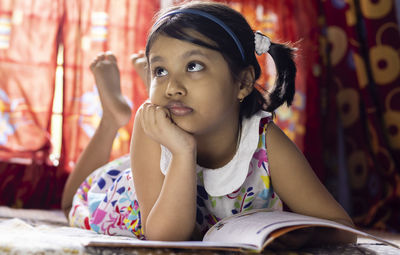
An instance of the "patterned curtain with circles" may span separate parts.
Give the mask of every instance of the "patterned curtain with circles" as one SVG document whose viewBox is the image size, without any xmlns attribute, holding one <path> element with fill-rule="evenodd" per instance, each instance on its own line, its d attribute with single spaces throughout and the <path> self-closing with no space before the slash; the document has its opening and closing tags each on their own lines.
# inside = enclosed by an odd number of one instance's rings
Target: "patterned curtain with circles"
<svg viewBox="0 0 400 255">
<path fill-rule="evenodd" d="M 321 86 L 325 103 L 323 109 L 324 152 L 326 156 L 327 178 L 338 192 L 347 189 L 347 198 L 345 202 L 356 224 L 363 227 L 392 231 L 400 231 L 400 58 L 399 16 L 396 17 L 396 2 L 392 0 L 379 1 L 367 0 L 353 0 L 351 1 L 321 1 L 322 14 L 320 19 L 323 30 L 321 47 L 324 59 L 324 79 Z"/>
<path fill-rule="evenodd" d="M 65 23 L 63 27 L 64 61 L 64 93 L 62 159 L 63 166 L 68 171 L 72 170 L 79 156 L 93 135 L 102 115 L 102 110 L 94 80 L 89 68 L 90 63 L 99 52 L 111 51 L 115 54 L 120 68 L 122 92 L 134 112 L 147 97 L 147 92 L 143 83 L 135 72 L 130 62 L 130 55 L 144 48 L 148 30 L 154 15 L 159 9 L 159 0 L 148 1 L 132 0 L 115 1 L 107 0 L 92 0 L 88 1 L 78 0 L 66 0 Z M 133 117 L 129 124 L 119 130 L 113 146 L 112 153 L 113 158 L 120 156 L 129 152 L 129 143 Z"/>
<path fill-rule="evenodd" d="M 297 48 L 296 61 L 298 72 L 296 80 L 296 95 L 292 108 L 282 107 L 276 111 L 276 122 L 304 153 L 319 177 L 350 214 L 359 227 L 378 229 L 396 232 L 400 231 L 400 102 L 400 57 L 399 21 L 395 11 L 400 9 L 393 0 L 383 1 L 361 0 L 294 1 L 290 0 L 280 1 L 240 1 L 230 0 L 229 4 L 244 15 L 250 22 L 254 30 L 260 30 L 274 41 L 281 42 L 295 42 L 291 45 Z M 273 64 L 267 55 L 259 58 L 265 74 L 259 82 L 268 88 L 273 86 Z"/>
</svg>

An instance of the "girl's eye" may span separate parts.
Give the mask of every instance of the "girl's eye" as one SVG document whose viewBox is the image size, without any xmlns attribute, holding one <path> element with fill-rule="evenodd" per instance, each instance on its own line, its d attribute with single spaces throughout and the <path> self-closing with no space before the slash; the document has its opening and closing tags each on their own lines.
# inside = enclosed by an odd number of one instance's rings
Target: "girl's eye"
<svg viewBox="0 0 400 255">
<path fill-rule="evenodd" d="M 155 68 L 154 73 L 155 76 L 158 77 L 166 76 L 168 73 L 166 69 L 160 67 L 156 67 L 158 68 Z"/>
<path fill-rule="evenodd" d="M 203 65 L 198 63 L 192 62 L 193 63 L 189 63 L 187 69 L 190 72 L 195 72 L 200 71 L 204 69 L 204 66 Z"/>
</svg>

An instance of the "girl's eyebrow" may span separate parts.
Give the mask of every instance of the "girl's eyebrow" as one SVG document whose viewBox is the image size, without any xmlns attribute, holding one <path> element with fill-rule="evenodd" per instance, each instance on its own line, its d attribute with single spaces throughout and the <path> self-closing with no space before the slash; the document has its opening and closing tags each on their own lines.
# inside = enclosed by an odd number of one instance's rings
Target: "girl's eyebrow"
<svg viewBox="0 0 400 255">
<path fill-rule="evenodd" d="M 209 55 L 200 50 L 196 50 L 198 49 L 194 50 L 191 50 L 184 53 L 181 57 L 183 59 L 189 58 L 190 57 L 194 55 L 198 55 L 209 58 Z M 159 61 L 163 61 L 163 57 L 159 56 L 155 56 L 150 59 L 150 63 L 159 62 Z"/>
<path fill-rule="evenodd" d="M 151 58 L 149 62 L 151 63 L 155 62 L 162 61 L 163 58 L 160 56 L 155 56 Z"/>
<path fill-rule="evenodd" d="M 208 54 L 204 53 L 203 51 L 199 50 L 195 49 L 197 50 L 192 50 L 187 52 L 182 55 L 182 59 L 183 57 L 184 59 L 190 57 L 194 55 L 199 55 L 204 57 L 208 57 Z"/>
</svg>

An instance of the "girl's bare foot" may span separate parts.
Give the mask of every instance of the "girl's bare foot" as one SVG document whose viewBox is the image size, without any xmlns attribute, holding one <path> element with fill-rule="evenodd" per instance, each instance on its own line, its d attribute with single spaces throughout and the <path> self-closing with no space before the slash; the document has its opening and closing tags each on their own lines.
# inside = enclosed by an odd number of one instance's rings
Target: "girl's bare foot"
<svg viewBox="0 0 400 255">
<path fill-rule="evenodd" d="M 140 77 L 142 79 L 148 89 L 147 74 L 147 61 L 145 56 L 144 51 L 140 51 L 137 53 L 135 53 L 131 55 L 131 60 L 135 70 Z"/>
<path fill-rule="evenodd" d="M 95 79 L 96 85 L 98 89 L 103 110 L 103 119 L 113 121 L 119 128 L 125 125 L 129 122 L 131 115 L 131 110 L 125 99 L 123 97 L 121 93 L 120 82 L 120 75 L 115 56 L 110 51 L 105 53 L 100 53 L 93 61 L 90 66 L 90 67 Z"/>
</svg>

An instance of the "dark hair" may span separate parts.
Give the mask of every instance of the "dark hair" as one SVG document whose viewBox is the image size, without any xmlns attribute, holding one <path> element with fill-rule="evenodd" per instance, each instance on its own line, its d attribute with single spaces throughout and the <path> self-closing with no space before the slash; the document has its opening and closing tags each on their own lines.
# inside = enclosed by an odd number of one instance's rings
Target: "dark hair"
<svg viewBox="0 0 400 255">
<path fill-rule="evenodd" d="M 161 34 L 174 38 L 186 41 L 208 48 L 219 51 L 227 62 L 233 78 L 238 80 L 238 74 L 249 66 L 253 66 L 255 73 L 255 81 L 261 76 L 261 69 L 255 55 L 254 32 L 244 17 L 238 12 L 224 4 L 212 2 L 191 2 L 182 5 L 176 6 L 160 12 L 156 17 L 157 21 L 151 30 L 146 45 L 146 56 L 148 56 L 151 47 L 156 38 Z M 295 90 L 295 80 L 296 68 L 293 58 L 293 49 L 285 45 L 281 44 L 271 43 L 269 53 L 274 60 L 277 73 L 276 84 L 272 91 L 261 94 L 256 88 L 242 101 L 240 108 L 240 117 L 249 117 L 261 109 L 272 112 L 285 102 L 289 105 L 292 103 Z M 243 48 L 244 52 L 244 60 L 237 45 L 225 29 L 212 20 L 199 15 L 188 13 L 178 13 L 171 15 L 163 16 L 173 11 L 187 9 L 198 10 L 209 14 L 219 19 L 235 34 Z M 188 33 L 189 29 L 200 33 L 215 43 L 211 44 L 200 39 L 192 34 Z"/>
</svg>

